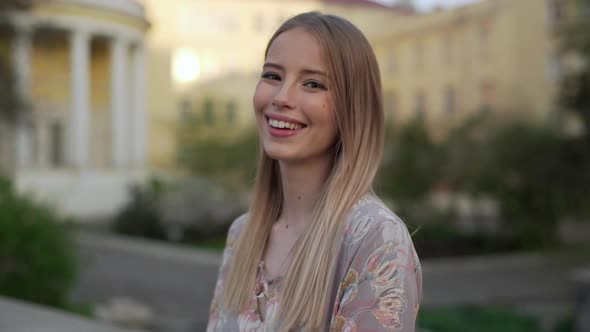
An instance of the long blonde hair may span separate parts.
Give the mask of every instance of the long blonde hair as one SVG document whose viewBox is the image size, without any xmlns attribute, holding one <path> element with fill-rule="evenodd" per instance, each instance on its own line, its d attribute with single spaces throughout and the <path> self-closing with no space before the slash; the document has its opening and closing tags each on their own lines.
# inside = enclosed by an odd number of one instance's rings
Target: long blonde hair
<svg viewBox="0 0 590 332">
<path fill-rule="evenodd" d="M 330 303 L 330 285 L 340 244 L 339 240 L 344 222 L 353 205 L 369 191 L 381 161 L 383 144 L 383 114 L 380 76 L 377 61 L 370 44 L 360 30 L 343 18 L 314 12 L 297 15 L 283 23 L 271 38 L 266 49 L 265 58 L 272 43 L 281 33 L 296 28 L 302 28 L 313 35 L 322 47 L 327 67 L 338 128 L 338 137 L 334 152 L 334 162 L 319 201 L 315 208 L 312 222 L 293 250 L 293 257 L 281 287 L 280 318 L 281 324 L 280 329 L 284 331 L 300 328 L 307 330 L 318 330 L 322 328 Z M 252 295 L 256 280 L 258 264 L 262 258 L 272 226 L 281 213 L 283 197 L 279 165 L 261 149 L 254 191 L 254 197 L 249 210 L 249 218 L 237 242 L 229 269 L 223 293 L 223 302 L 226 308 L 235 312 L 242 312 Z"/>
</svg>

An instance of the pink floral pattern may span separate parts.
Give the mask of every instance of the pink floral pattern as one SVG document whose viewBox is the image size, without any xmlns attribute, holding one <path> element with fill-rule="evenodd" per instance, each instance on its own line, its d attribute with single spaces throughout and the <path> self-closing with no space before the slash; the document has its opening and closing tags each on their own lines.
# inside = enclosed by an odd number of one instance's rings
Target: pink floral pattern
<svg viewBox="0 0 590 332">
<path fill-rule="evenodd" d="M 325 331 L 335 332 L 392 331 L 413 332 L 421 298 L 422 281 L 420 264 L 409 234 L 403 222 L 375 197 L 367 195 L 354 206 L 347 220 L 341 241 L 342 245 L 338 259 L 338 265 L 332 286 L 333 301 L 326 322 Z M 269 281 L 264 277 L 263 268 L 259 270 L 259 277 L 256 289 L 252 291 L 252 299 L 246 309 L 240 313 L 231 313 L 224 309 L 219 300 L 222 294 L 223 282 L 229 260 L 233 253 L 233 245 L 247 219 L 247 214 L 236 220 L 230 230 L 222 264 L 212 303 L 207 332 L 220 331 L 273 331 L 279 322 L 280 279 Z M 264 310 L 260 310 L 261 304 Z"/>
</svg>

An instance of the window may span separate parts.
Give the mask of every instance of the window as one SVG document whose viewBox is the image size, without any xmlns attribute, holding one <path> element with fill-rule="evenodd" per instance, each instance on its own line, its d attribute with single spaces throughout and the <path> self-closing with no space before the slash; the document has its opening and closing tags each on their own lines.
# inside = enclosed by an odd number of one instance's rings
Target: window
<svg viewBox="0 0 590 332">
<path fill-rule="evenodd" d="M 180 104 L 179 108 L 182 116 L 184 116 L 184 115 L 192 112 L 192 106 L 190 101 L 186 99 L 183 99 L 180 103 Z"/>
<path fill-rule="evenodd" d="M 545 74 L 547 79 L 552 82 L 555 82 L 559 80 L 562 74 L 561 66 L 559 56 L 556 54 L 550 54 L 546 56 L 545 63 Z"/>
<path fill-rule="evenodd" d="M 180 120 L 182 125 L 191 126 L 192 126 L 196 125 L 198 121 L 197 120 L 193 107 L 192 103 L 188 100 L 185 99 L 180 102 L 180 107 L 179 105 L 180 113 Z"/>
<path fill-rule="evenodd" d="M 203 122 L 209 125 L 213 125 L 215 121 L 214 110 L 214 105 L 212 100 L 207 98 L 204 102 L 203 107 Z"/>
<path fill-rule="evenodd" d="M 237 104 L 233 101 L 231 101 L 227 103 L 226 108 L 226 120 L 229 125 L 233 125 L 235 123 L 236 115 Z"/>
<path fill-rule="evenodd" d="M 64 166 L 64 135 L 63 128 L 62 124 L 58 122 L 53 122 L 50 127 L 50 162 L 52 167 L 59 167 Z"/>
<path fill-rule="evenodd" d="M 565 2 L 562 0 L 546 0 L 546 17 L 547 23 L 549 27 L 553 27 L 563 22 L 565 15 Z"/>
<path fill-rule="evenodd" d="M 397 73 L 398 65 L 395 51 L 391 50 L 387 53 L 386 66 L 386 71 L 388 74 L 393 76 Z"/>
<path fill-rule="evenodd" d="M 445 89 L 444 94 L 444 115 L 448 115 L 451 116 L 455 114 L 456 110 L 456 98 L 455 89 L 451 86 L 449 86 Z"/>
<path fill-rule="evenodd" d="M 480 85 L 479 90 L 480 88 L 480 111 L 483 113 L 487 113 L 493 110 L 494 105 L 496 100 L 496 91 L 495 86 L 492 82 L 484 80 Z"/>
<path fill-rule="evenodd" d="M 447 35 L 442 39 L 441 56 L 441 61 L 443 65 L 452 65 L 453 61 L 452 55 L 453 44 L 453 40 L 451 35 Z"/>
<path fill-rule="evenodd" d="M 384 105 L 383 105 L 385 116 L 386 119 L 393 120 L 395 117 L 395 112 L 397 111 L 397 107 L 396 103 L 397 103 L 396 97 L 394 92 L 390 91 L 385 93 L 384 100 Z"/>
<path fill-rule="evenodd" d="M 415 45 L 414 50 L 414 68 L 417 72 L 421 72 L 423 70 L 424 64 L 424 47 L 422 42 L 419 42 Z"/>
<path fill-rule="evenodd" d="M 478 45 L 479 57 L 483 60 L 489 60 L 491 55 L 491 51 L 490 42 L 492 30 L 492 23 L 489 19 L 479 26 L 478 31 Z"/>
<path fill-rule="evenodd" d="M 425 93 L 421 90 L 417 90 L 415 97 L 415 106 L 414 113 L 417 119 L 418 118 L 422 118 L 425 116 L 426 110 L 426 97 Z"/>
<path fill-rule="evenodd" d="M 265 28 L 265 22 L 264 17 L 262 14 L 258 13 L 254 16 L 253 27 L 255 32 L 260 32 L 258 33 L 264 32 Z"/>
</svg>

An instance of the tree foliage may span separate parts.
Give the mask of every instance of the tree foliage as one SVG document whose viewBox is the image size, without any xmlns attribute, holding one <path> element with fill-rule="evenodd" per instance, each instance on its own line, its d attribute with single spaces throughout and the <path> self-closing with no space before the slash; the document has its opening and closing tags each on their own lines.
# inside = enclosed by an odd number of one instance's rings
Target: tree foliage
<svg viewBox="0 0 590 332">
<path fill-rule="evenodd" d="M 17 194 L 10 181 L 0 178 L 0 294 L 46 305 L 61 307 L 67 304 L 68 293 L 74 283 L 77 272 L 77 263 L 78 259 L 75 253 L 73 239 L 65 222 L 50 209 L 33 202 L 30 198 Z"/>
<path fill-rule="evenodd" d="M 25 10 L 30 8 L 35 0 L 0 0 L 0 11 L 17 10 Z"/>
<path fill-rule="evenodd" d="M 566 72 L 562 80 L 558 102 L 564 108 L 578 114 L 584 123 L 586 134 L 586 138 L 590 140 L 590 98 L 590 0 L 578 0 L 575 9 L 575 14 L 568 18 L 560 32 L 561 38 L 561 49 L 563 54 L 569 54 L 578 57 L 579 61 L 578 68 L 570 68 Z"/>
<path fill-rule="evenodd" d="M 199 125 L 182 128 L 181 147 L 179 155 L 179 164 L 192 175 L 209 177 L 221 183 L 230 189 L 242 190 L 248 188 L 253 182 L 258 154 L 258 134 L 254 128 L 245 131 L 234 137 L 228 137 L 221 135 L 189 135 L 199 131 Z"/>
<path fill-rule="evenodd" d="M 489 117 L 473 117 L 451 131 L 444 140 L 435 143 L 424 125 L 414 122 L 402 126 L 385 146 L 391 156 L 385 160 L 377 185 L 381 194 L 394 200 L 398 212 L 407 213 L 408 209 L 426 210 L 425 199 L 433 190 L 443 190 L 450 193 L 470 193 L 475 196 L 491 196 L 498 204 L 505 229 L 521 242 L 521 247 L 545 247 L 556 243 L 558 223 L 565 218 L 590 219 L 590 173 L 587 166 L 590 162 L 588 147 L 581 142 L 582 138 L 570 138 L 562 134 L 557 127 L 545 122 L 538 123 L 523 119 L 500 119 Z"/>
</svg>

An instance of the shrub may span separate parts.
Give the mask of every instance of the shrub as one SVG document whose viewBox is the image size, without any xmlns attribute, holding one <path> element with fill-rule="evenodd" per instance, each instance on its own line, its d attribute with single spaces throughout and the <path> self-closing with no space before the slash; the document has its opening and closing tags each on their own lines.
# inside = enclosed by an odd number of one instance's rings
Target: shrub
<svg viewBox="0 0 590 332">
<path fill-rule="evenodd" d="M 10 181 L 0 178 L 0 294 L 49 306 L 63 307 L 67 305 L 67 295 L 75 280 L 77 269 L 77 259 L 74 248 L 74 244 L 66 222 L 50 209 L 35 203 L 29 198 L 16 194 Z"/>
<path fill-rule="evenodd" d="M 186 137 L 186 134 L 181 140 L 181 152 L 179 158 L 179 164 L 193 176 L 210 178 L 232 191 L 243 191 L 248 189 L 253 182 L 258 155 L 259 141 L 256 129 L 249 129 L 234 137 L 226 137 L 222 135 L 216 135 L 204 137 Z M 200 130 L 194 127 L 186 129 L 192 132 Z"/>
<path fill-rule="evenodd" d="M 131 190 L 131 200 L 120 212 L 116 217 L 113 227 L 114 231 L 122 234 L 176 242 L 192 243 L 219 237 L 225 238 L 229 226 L 234 219 L 247 209 L 241 195 L 230 192 L 222 187 L 207 179 L 193 177 L 164 183 L 156 179 L 151 180 L 146 186 L 134 186 Z"/>
<path fill-rule="evenodd" d="M 473 255 L 480 255 L 516 251 L 520 248 L 518 241 L 511 237 L 489 234 L 481 232 L 473 233 L 464 232 L 448 224 L 430 224 L 419 228 L 412 237 L 415 247 L 421 258 L 428 258 Z"/>
<path fill-rule="evenodd" d="M 471 332 L 475 331 L 480 332 L 537 332 L 539 329 L 539 324 L 534 318 L 526 315 L 516 313 L 507 309 L 491 307 L 487 308 L 466 307 L 458 308 L 422 309 L 418 318 L 418 326 L 433 332 Z"/>
<path fill-rule="evenodd" d="M 121 234 L 138 236 L 155 239 L 165 239 L 165 233 L 159 213 L 157 209 L 157 203 L 164 189 L 163 183 L 157 179 L 152 179 L 144 186 L 135 185 L 130 188 L 131 199 L 128 204 L 121 209 L 114 221 L 113 226 L 114 231 Z"/>
<path fill-rule="evenodd" d="M 556 322 L 552 331 L 555 332 L 574 332 L 575 330 L 575 319 L 573 314 L 569 314 Z"/>
</svg>

